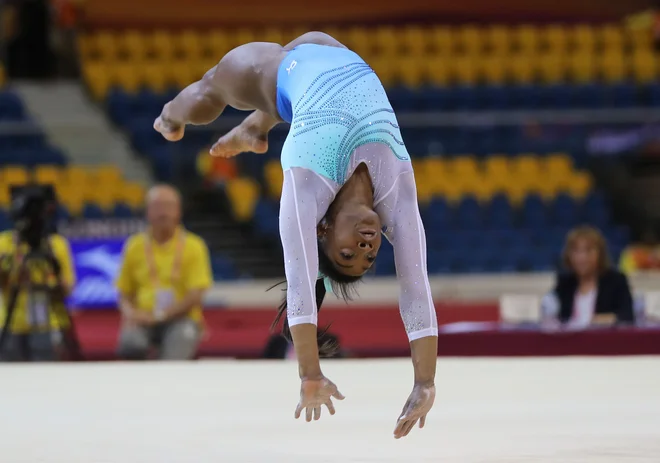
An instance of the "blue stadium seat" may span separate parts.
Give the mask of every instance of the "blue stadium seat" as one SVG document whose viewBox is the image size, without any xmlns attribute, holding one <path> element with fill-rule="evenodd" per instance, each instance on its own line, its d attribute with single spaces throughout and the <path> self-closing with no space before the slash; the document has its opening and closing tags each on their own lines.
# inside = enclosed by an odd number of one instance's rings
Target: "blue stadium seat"
<svg viewBox="0 0 660 463">
<path fill-rule="evenodd" d="M 611 86 L 609 96 L 609 104 L 611 107 L 622 108 L 633 107 L 637 106 L 637 87 L 631 83 L 622 83 Z"/>
<path fill-rule="evenodd" d="M 442 230 L 452 226 L 452 211 L 444 198 L 433 198 L 422 214 L 424 220 L 425 228 L 436 230 Z"/>
<path fill-rule="evenodd" d="M 546 228 L 549 222 L 547 212 L 547 208 L 541 197 L 537 195 L 530 195 L 525 198 L 522 209 L 523 223 L 527 228 L 538 229 L 542 229 Z"/>
<path fill-rule="evenodd" d="M 373 266 L 375 274 L 379 276 L 388 276 L 395 275 L 395 264 L 393 248 L 387 240 L 383 240 L 381 247 L 379 250 L 376 260 Z"/>
<path fill-rule="evenodd" d="M 562 193 L 555 198 L 552 205 L 553 211 L 553 216 L 555 224 L 562 226 L 572 226 L 576 225 L 580 217 L 580 210 L 574 198 L 567 194 Z"/>
<path fill-rule="evenodd" d="M 275 239 L 279 238 L 279 213 L 278 204 L 274 201 L 269 201 L 262 198 L 258 202 L 255 207 L 254 216 L 254 222 L 257 232 L 265 236 Z"/>
<path fill-rule="evenodd" d="M 83 208 L 83 217 L 87 219 L 92 219 L 92 220 L 96 219 L 96 220 L 105 218 L 105 214 L 101 207 L 96 204 L 92 203 L 86 203 Z"/>
<path fill-rule="evenodd" d="M 505 229 L 512 228 L 514 223 L 514 213 L 513 208 L 507 197 L 502 194 L 497 194 L 492 198 L 487 210 L 487 224 L 492 229 Z"/>
<path fill-rule="evenodd" d="M 650 84 L 647 90 L 649 95 L 648 100 L 649 104 L 654 107 L 660 107 L 660 82 L 655 82 L 657 83 Z"/>
<path fill-rule="evenodd" d="M 5 209 L 0 209 L 0 231 L 3 231 L 8 229 L 11 228 L 11 222 L 8 211 L 4 210 Z"/>
<path fill-rule="evenodd" d="M 236 278 L 237 274 L 236 270 L 233 265 L 231 261 L 225 257 L 217 254 L 213 254 L 211 258 L 211 263 L 214 280 L 230 280 Z"/>
<path fill-rule="evenodd" d="M 134 212 L 130 206 L 125 203 L 121 202 L 115 204 L 112 215 L 116 218 L 126 219 L 134 217 Z"/>
<path fill-rule="evenodd" d="M 56 213 L 56 220 L 59 221 L 68 220 L 72 217 L 67 207 L 60 203 L 58 203 Z"/>
<path fill-rule="evenodd" d="M 456 211 L 457 223 L 460 228 L 467 229 L 476 229 L 483 226 L 483 211 L 477 199 L 472 196 L 466 196 L 461 201 L 458 206 Z"/>
</svg>

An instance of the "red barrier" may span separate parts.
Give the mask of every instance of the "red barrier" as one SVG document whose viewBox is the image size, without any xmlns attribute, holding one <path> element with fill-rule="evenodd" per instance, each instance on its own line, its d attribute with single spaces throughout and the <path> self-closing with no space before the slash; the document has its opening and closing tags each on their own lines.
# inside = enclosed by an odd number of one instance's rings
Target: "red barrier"
<svg viewBox="0 0 660 463">
<path fill-rule="evenodd" d="M 372 356 L 376 357 L 406 355 L 408 351 L 408 342 L 397 308 L 355 308 L 348 307 L 321 311 L 319 315 L 319 325 L 323 326 L 332 323 L 331 331 L 338 336 L 343 347 L 355 356 Z M 270 334 L 270 325 L 275 315 L 274 309 L 237 310 L 219 310 L 205 310 L 205 316 L 207 327 L 207 336 L 200 348 L 200 356 L 226 356 L 246 358 L 259 358 Z M 84 354 L 88 358 L 112 358 L 115 351 L 119 326 L 119 316 L 117 311 L 82 311 L 75 316 L 75 324 Z M 453 303 L 436 305 L 439 323 L 443 324 L 461 321 L 498 321 L 498 308 L 496 303 Z"/>
</svg>

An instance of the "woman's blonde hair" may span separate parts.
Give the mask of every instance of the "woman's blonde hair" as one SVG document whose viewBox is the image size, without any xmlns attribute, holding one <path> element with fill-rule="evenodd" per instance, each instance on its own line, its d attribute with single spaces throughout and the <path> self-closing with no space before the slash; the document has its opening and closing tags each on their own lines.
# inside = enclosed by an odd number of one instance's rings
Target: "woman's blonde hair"
<svg viewBox="0 0 660 463">
<path fill-rule="evenodd" d="M 583 239 L 591 242 L 597 248 L 598 254 L 598 272 L 601 273 L 611 268 L 611 259 L 609 254 L 607 241 L 601 232 L 595 227 L 584 225 L 572 229 L 567 235 L 566 240 L 562 254 L 562 262 L 565 268 L 573 272 L 573 269 L 570 260 L 570 253 L 579 239 Z"/>
</svg>

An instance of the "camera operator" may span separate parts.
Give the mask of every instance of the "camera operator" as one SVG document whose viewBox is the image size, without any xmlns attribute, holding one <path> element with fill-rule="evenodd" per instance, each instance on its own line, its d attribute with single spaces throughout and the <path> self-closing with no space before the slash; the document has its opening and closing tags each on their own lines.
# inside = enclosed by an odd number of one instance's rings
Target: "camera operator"
<svg viewBox="0 0 660 463">
<path fill-rule="evenodd" d="M 63 302 L 75 285 L 75 279 L 69 243 L 65 237 L 51 232 L 53 227 L 48 223 L 55 206 L 54 193 L 45 187 L 30 186 L 12 192 L 12 215 L 15 229 L 0 233 L 0 286 L 2 290 L 2 304 L 0 308 L 0 325 L 5 333 L 3 344 L 0 348 L 0 358 L 4 361 L 52 361 L 58 358 L 57 350 L 63 335 L 72 327 Z M 10 325 L 6 326 L 8 313 L 12 312 Z"/>
</svg>

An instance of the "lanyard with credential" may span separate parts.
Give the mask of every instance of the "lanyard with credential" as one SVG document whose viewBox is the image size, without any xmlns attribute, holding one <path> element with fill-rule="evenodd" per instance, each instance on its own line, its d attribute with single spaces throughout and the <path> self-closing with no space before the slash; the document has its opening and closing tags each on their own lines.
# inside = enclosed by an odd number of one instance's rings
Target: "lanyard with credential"
<svg viewBox="0 0 660 463">
<path fill-rule="evenodd" d="M 151 234 L 146 233 L 145 248 L 146 260 L 154 290 L 157 290 L 160 286 L 159 278 L 152 245 L 152 239 Z M 171 283 L 179 279 L 181 266 L 185 244 L 185 231 L 181 231 L 177 233 L 179 235 L 176 241 L 176 248 L 171 273 Z"/>
</svg>

